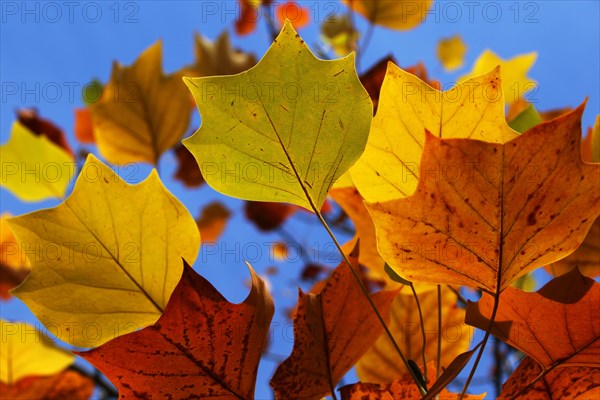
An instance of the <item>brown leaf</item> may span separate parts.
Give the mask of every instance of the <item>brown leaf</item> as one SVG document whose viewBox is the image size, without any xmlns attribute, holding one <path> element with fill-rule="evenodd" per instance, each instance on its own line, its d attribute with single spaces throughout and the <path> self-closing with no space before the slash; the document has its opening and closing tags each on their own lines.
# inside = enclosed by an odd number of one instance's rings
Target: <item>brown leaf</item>
<svg viewBox="0 0 600 400">
<path fill-rule="evenodd" d="M 253 222 L 256 227 L 262 231 L 269 232 L 281 226 L 298 208 L 286 203 L 265 202 L 251 201 L 246 201 L 245 206 L 245 214 L 246 218 Z"/>
<path fill-rule="evenodd" d="M 252 277 L 252 290 L 244 302 L 239 304 L 230 303 L 205 279 L 199 275 L 186 262 L 181 280 L 172 295 L 163 315 L 154 325 L 133 333 L 118 337 L 95 349 L 80 355 L 96 366 L 119 388 L 120 398 L 162 398 L 179 399 L 210 397 L 216 399 L 252 399 L 259 362 L 266 341 L 270 323 L 274 310 L 272 301 L 263 282 L 249 266 Z"/>
<path fill-rule="evenodd" d="M 326 282 L 325 286 L 318 294 L 310 293 L 306 294 L 299 290 L 298 306 L 294 319 L 294 347 L 292 353 L 277 369 L 271 381 L 272 386 L 278 399 L 295 400 L 317 399 L 331 393 L 336 384 L 374 342 L 383 330 L 374 312 L 353 277 L 348 265 L 343 261 L 335 270 Z M 373 302 L 385 320 L 388 320 L 391 304 L 398 291 L 384 291 L 371 295 Z M 357 268 L 358 246 L 350 256 L 353 268 Z"/>
<path fill-rule="evenodd" d="M 198 34 L 195 35 L 195 46 L 196 60 L 194 65 L 187 68 L 186 72 L 194 76 L 202 77 L 206 76 L 231 75 L 242 72 L 256 65 L 256 58 L 251 54 L 246 53 L 232 47 L 227 31 L 225 29 L 214 42 Z"/>
<path fill-rule="evenodd" d="M 40 117 L 36 109 L 34 108 L 23 108 L 16 111 L 18 120 L 33 133 L 37 135 L 41 135 L 45 136 L 52 142 L 63 149 L 72 156 L 75 156 L 70 146 L 62 129 L 60 128 L 51 121 L 47 119 Z"/>
<path fill-rule="evenodd" d="M 428 132 L 421 165 L 421 177 L 415 194 L 408 198 L 367 205 L 377 229 L 379 252 L 392 268 L 408 280 L 478 287 L 491 293 L 500 292 L 525 273 L 563 258 L 575 251 L 600 213 L 600 164 L 587 164 L 580 161 L 580 150 L 582 105 L 570 114 L 539 125 L 503 145 L 466 139 L 439 139 Z"/>
<path fill-rule="evenodd" d="M 196 221 L 200 232 L 200 236 L 202 243 L 212 243 L 216 242 L 223 232 L 231 215 L 230 211 L 223 206 L 220 202 L 216 201 L 209 204 L 203 208 L 200 218 Z"/>
<path fill-rule="evenodd" d="M 44 376 L 23 378 L 12 385 L 8 385 L 0 381 L 0 395 L 1 399 L 22 400 L 86 400 L 90 398 L 94 390 L 94 382 L 89 378 L 73 370 L 66 370 L 56 375 L 48 377 Z"/>
<path fill-rule="evenodd" d="M 547 373 L 543 378 L 526 390 L 523 390 L 544 371 L 530 356 L 522 361 L 518 367 L 511 375 L 503 386 L 498 400 L 512 400 L 516 399 L 539 400 L 553 400 L 560 399 L 583 400 L 596 399 L 600 398 L 600 369 L 585 367 L 568 367 L 555 369 Z"/>
<path fill-rule="evenodd" d="M 600 367 L 598 356 L 600 349 L 600 284 L 582 275 L 578 269 L 574 270 L 551 281 L 536 293 L 527 293 L 511 287 L 507 288 L 501 296 L 492 334 L 531 357 L 546 368 L 553 366 L 577 366 Z M 469 302 L 467 309 L 466 323 L 481 329 L 487 329 L 493 306 L 493 297 L 485 293 L 478 303 Z"/>
<path fill-rule="evenodd" d="M 205 181 L 198 165 L 195 159 L 188 149 L 180 143 L 174 149 L 178 164 L 178 168 L 174 176 L 174 178 L 182 182 L 188 188 L 200 187 Z"/>
<path fill-rule="evenodd" d="M 340 389 L 342 400 L 421 400 L 423 396 L 414 382 L 410 374 L 407 372 L 393 382 L 388 384 L 360 383 L 345 386 Z M 459 394 L 452 393 L 444 388 L 439 394 L 439 400 L 454 400 L 459 399 Z M 427 368 L 427 378 L 428 382 L 434 381 L 436 373 L 434 363 L 429 361 Z M 484 399 L 486 394 L 476 395 L 470 395 L 466 394 L 462 399 L 471 400 Z"/>
</svg>

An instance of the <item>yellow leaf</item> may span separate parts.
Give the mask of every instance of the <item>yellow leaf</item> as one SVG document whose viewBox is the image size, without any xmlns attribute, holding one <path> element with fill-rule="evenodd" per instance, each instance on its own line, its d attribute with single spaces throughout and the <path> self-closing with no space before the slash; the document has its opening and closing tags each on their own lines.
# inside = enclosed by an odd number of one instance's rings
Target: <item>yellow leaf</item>
<svg viewBox="0 0 600 400">
<path fill-rule="evenodd" d="M 14 122 L 9 141 L 0 147 L 0 158 L 2 162 L 2 176 L 0 184 L 20 199 L 24 201 L 39 201 L 51 198 L 62 198 L 65 194 L 68 185 L 75 172 L 75 165 L 72 156 L 65 150 L 52 142 L 44 135 L 36 135 L 19 122 Z"/>
<path fill-rule="evenodd" d="M 396 341 L 406 358 L 414 360 L 418 365 L 423 366 L 422 355 L 423 344 L 420 319 L 416 302 L 409 287 L 404 287 L 392 305 L 391 320 L 389 327 Z M 470 344 L 472 329 L 464 323 L 465 310 L 457 306 L 457 296 L 444 284 L 441 294 L 442 313 L 441 346 L 442 351 L 441 362 L 442 367 L 447 367 L 455 357 L 468 349 Z M 365 353 L 356 366 L 358 376 L 362 382 L 389 383 L 399 378 L 408 371 L 386 335 L 382 335 L 369 351 Z M 416 290 L 423 315 L 426 337 L 425 353 L 427 362 L 437 360 L 438 316 L 438 297 L 436 287 L 421 285 Z"/>
<path fill-rule="evenodd" d="M 413 28 L 421 23 L 425 21 L 427 11 L 431 6 L 434 0 L 342 0 L 347 4 L 356 12 L 368 19 L 371 23 L 398 30 L 407 30 Z"/>
<path fill-rule="evenodd" d="M 91 105 L 94 135 L 100 152 L 106 159 L 114 163 L 145 162 L 156 164 L 161 154 L 177 144 L 188 128 L 191 114 L 188 94 L 179 72 L 165 77 L 161 68 L 162 48 L 161 43 L 157 42 L 142 53 L 132 66 L 124 67 L 117 63 L 114 64 L 110 81 L 104 88 L 100 100 Z"/>
<path fill-rule="evenodd" d="M 372 117 L 372 103 L 356 74 L 353 54 L 338 60 L 323 61 L 316 58 L 288 21 L 277 38 L 259 63 L 251 69 L 239 75 L 196 78 L 184 78 L 194 97 L 202 117 L 202 125 L 192 137 L 184 140 L 184 144 L 196 158 L 206 182 L 216 190 L 227 195 L 247 200 L 292 203 L 312 211 L 320 209 L 332 184 L 357 160 L 364 150 Z"/>
<path fill-rule="evenodd" d="M 537 86 L 537 82 L 526 76 L 528 71 L 532 68 L 537 58 L 537 53 L 533 52 L 519 55 L 507 60 L 504 60 L 490 50 L 485 50 L 475 62 L 472 71 L 468 74 L 459 79 L 460 83 L 473 77 L 478 76 L 498 66 L 501 67 L 502 90 L 504 94 L 506 103 L 509 104 L 516 102 L 522 99 L 525 93 L 533 89 Z"/>
<path fill-rule="evenodd" d="M 57 337 L 79 347 L 97 346 L 121 334 L 153 324 L 159 317 L 182 273 L 182 258 L 191 263 L 195 260 L 200 244 L 198 230 L 195 221 L 183 205 L 165 189 L 155 171 L 142 183 L 131 186 L 90 154 L 75 185 L 73 193 L 59 206 L 10 219 L 9 224 L 16 237 L 36 252 L 28 252 L 33 269 L 26 280 L 11 293 L 24 301 L 32 312 L 47 326 L 59 326 Z"/>
<path fill-rule="evenodd" d="M 55 346 L 47 336 L 38 331 L 32 326 L 22 322 L 11 322 L 0 320 L 1 339 L 0 344 L 0 381 L 10 385 L 25 377 L 32 376 L 44 376 L 53 375 L 60 372 L 73 363 L 75 356 Z"/>
<path fill-rule="evenodd" d="M 439 41 L 437 51 L 437 55 L 438 59 L 445 69 L 449 71 L 455 70 L 463 66 L 465 56 L 467 51 L 467 47 L 460 35 L 455 35 L 453 36 Z"/>
<path fill-rule="evenodd" d="M 377 114 L 374 119 L 366 149 L 363 155 L 351 170 L 352 179 L 363 197 L 370 202 L 379 202 L 410 196 L 416 189 L 420 174 L 419 167 L 425 140 L 425 130 L 441 138 L 470 138 L 495 143 L 504 143 L 518 136 L 517 132 L 508 127 L 504 115 L 504 104 L 500 82 L 500 71 L 496 69 L 484 75 L 474 78 L 443 93 L 433 88 L 415 76 L 390 63 L 382 88 Z"/>
</svg>

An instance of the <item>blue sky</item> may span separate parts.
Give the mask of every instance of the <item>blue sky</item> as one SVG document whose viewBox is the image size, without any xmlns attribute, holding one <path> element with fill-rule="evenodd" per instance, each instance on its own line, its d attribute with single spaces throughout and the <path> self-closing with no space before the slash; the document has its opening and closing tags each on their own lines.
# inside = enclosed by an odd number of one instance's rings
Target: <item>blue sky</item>
<svg viewBox="0 0 600 400">
<path fill-rule="evenodd" d="M 194 61 L 193 32 L 215 39 L 224 28 L 233 33 L 236 1 L 124 1 L 74 2 L 68 7 L 63 2 L 1 1 L 0 56 L 1 107 L 0 114 L 0 142 L 7 142 L 16 109 L 20 107 L 36 107 L 42 115 L 64 128 L 73 145 L 73 109 L 82 106 L 80 89 L 93 78 L 107 81 L 113 60 L 129 65 L 145 49 L 157 40 L 163 40 L 163 67 L 168 73 Z M 365 70 L 382 57 L 392 53 L 401 66 L 409 66 L 420 61 L 424 62 L 431 76 L 447 85 L 468 71 L 479 54 L 487 47 L 505 58 L 532 51 L 538 51 L 538 60 L 529 75 L 539 83 L 539 89 L 532 98 L 540 110 L 576 105 L 589 98 L 583 122 L 584 129 L 593 124 L 595 117 L 600 111 L 600 3 L 596 1 L 549 1 L 436 2 L 425 23 L 406 33 L 376 27 L 369 47 L 363 55 L 361 69 Z M 267 254 L 267 243 L 282 239 L 276 234 L 260 236 L 258 231 L 244 220 L 240 201 L 223 197 L 205 186 L 190 191 L 171 178 L 175 170 L 174 157 L 169 152 L 160 161 L 161 176 L 167 187 L 197 216 L 202 206 L 216 199 L 224 202 L 235 213 L 216 250 L 203 248 L 195 267 L 232 301 L 241 301 L 247 293 L 244 283 L 248 276 L 242 258 L 250 258 L 259 272 L 273 264 Z M 287 263 L 276 263 L 281 273 L 271 280 L 276 302 L 274 353 L 288 356 L 291 349 L 291 329 L 283 313 L 295 303 L 296 292 L 292 281 L 303 265 L 297 259 Z M 444 73 L 435 56 L 438 40 L 459 33 L 468 46 L 465 67 L 452 74 Z M 331 243 L 317 223 L 305 223 L 311 216 L 300 214 L 284 227 L 308 247 L 331 252 Z M 271 42 L 264 24 L 259 22 L 257 32 L 245 37 L 232 36 L 235 46 L 262 56 Z M 57 201 L 24 204 L 2 188 L 0 192 L 1 211 L 19 214 L 55 205 Z M 300 1 L 311 10 L 313 21 L 319 23 L 331 12 L 345 12 L 345 7 L 336 1 Z M 16 300 L 1 304 L 2 317 L 32 321 L 34 317 Z M 275 364 L 266 359 L 260 370 L 257 388 L 257 399 L 271 397 L 267 384 Z M 318 23 L 299 31 L 310 46 L 319 42 Z M 150 170 L 143 165 L 132 177 L 131 181 L 141 181 Z M 357 17 L 359 29 L 365 31 L 365 20 Z M 216 7 L 216 14 L 206 15 Z"/>
</svg>

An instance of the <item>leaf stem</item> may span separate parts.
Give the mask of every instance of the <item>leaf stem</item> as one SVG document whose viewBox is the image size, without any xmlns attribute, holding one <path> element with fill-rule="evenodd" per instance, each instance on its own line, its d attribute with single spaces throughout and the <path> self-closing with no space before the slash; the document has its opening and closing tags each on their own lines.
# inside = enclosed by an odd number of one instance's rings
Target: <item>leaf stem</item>
<svg viewBox="0 0 600 400">
<path fill-rule="evenodd" d="M 441 363 L 441 347 L 442 339 L 441 341 L 442 329 L 442 315 L 441 292 L 441 285 L 437 285 L 437 294 L 438 316 L 438 322 L 437 343 L 437 347 L 436 370 L 436 379 L 440 377 Z"/>
<path fill-rule="evenodd" d="M 500 295 L 499 292 L 494 295 L 494 304 L 489 324 L 484 337 L 482 343 L 481 347 L 478 353 L 473 366 L 466 381 L 462 391 L 459 397 L 459 400 L 463 398 L 469 386 L 477 368 L 486 346 L 488 340 L 492 330 L 499 304 L 499 299 Z"/>
<path fill-rule="evenodd" d="M 415 299 L 420 320 L 421 331 L 422 335 L 423 342 L 421 351 L 422 355 L 423 366 L 423 370 L 425 385 L 427 382 L 427 368 L 426 351 L 425 353 L 427 340 L 426 337 L 425 324 L 419 299 L 413 284 L 411 281 L 410 285 L 413 295 Z M 427 390 L 427 386 L 425 386 L 425 390 Z"/>
<path fill-rule="evenodd" d="M 417 377 L 410 367 L 407 360 L 395 340 L 383 318 L 377 309 L 356 270 L 353 268 L 351 263 L 338 241 L 320 212 L 311 200 L 310 202 L 311 207 L 330 236 L 339 252 L 350 269 L 353 276 L 369 303 L 377 317 L 391 343 L 400 357 L 423 396 L 427 392 L 422 386 Z"/>
</svg>

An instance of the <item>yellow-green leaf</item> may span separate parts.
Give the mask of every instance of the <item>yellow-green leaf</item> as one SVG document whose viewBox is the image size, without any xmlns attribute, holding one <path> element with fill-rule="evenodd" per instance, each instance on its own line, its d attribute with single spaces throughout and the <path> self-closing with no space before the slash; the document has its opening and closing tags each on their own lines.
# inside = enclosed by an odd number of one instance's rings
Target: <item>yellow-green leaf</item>
<svg viewBox="0 0 600 400">
<path fill-rule="evenodd" d="M 450 37 L 439 41 L 437 49 L 437 55 L 438 59 L 445 69 L 449 71 L 455 70 L 463 66 L 465 56 L 467 51 L 467 47 L 460 35 L 454 35 Z"/>
<path fill-rule="evenodd" d="M 118 335 L 153 324 L 161 314 L 182 273 L 182 257 L 191 264 L 195 259 L 200 245 L 198 229 L 193 218 L 182 204 L 163 186 L 154 170 L 144 182 L 133 187 L 90 154 L 75 185 L 73 193 L 59 206 L 10 219 L 9 224 L 18 240 L 34 252 L 27 252 L 33 269 L 25 281 L 11 292 L 25 302 L 32 312 L 47 326 L 59 326 L 57 336 L 63 340 L 80 347 L 95 347 Z"/>
<path fill-rule="evenodd" d="M 142 53 L 132 66 L 124 67 L 117 63 L 114 64 L 110 81 L 104 88 L 100 100 L 91 105 L 94 135 L 100 152 L 106 159 L 114 163 L 145 162 L 156 164 L 161 154 L 177 144 L 188 128 L 190 119 L 189 97 L 185 87 L 182 83 L 180 73 L 164 76 L 161 65 L 162 53 L 161 42 L 157 42 Z"/>
<path fill-rule="evenodd" d="M 500 65 L 501 69 L 502 89 L 506 103 L 510 104 L 518 101 L 523 98 L 524 94 L 537 86 L 536 82 L 527 76 L 528 71 L 532 68 L 537 58 L 537 52 L 532 52 L 519 55 L 507 60 L 501 58 L 490 50 L 485 50 L 475 62 L 472 71 L 468 74 L 460 78 L 459 82 L 463 82 L 467 80 L 485 73 L 491 69 Z"/>
<path fill-rule="evenodd" d="M 495 143 L 504 143 L 518 136 L 517 132 L 508 127 L 505 120 L 499 68 L 486 74 L 472 79 L 446 92 L 440 92 L 418 78 L 390 62 L 382 88 L 377 114 L 374 119 L 366 150 L 351 171 L 352 178 L 362 196 L 369 202 L 380 202 L 410 196 L 415 190 L 420 176 L 419 167 L 427 130 L 440 138 L 470 138 Z"/>
<path fill-rule="evenodd" d="M 1 339 L 0 344 L 0 381 L 10 386 L 22 378 L 32 376 L 49 376 L 60 372 L 74 362 L 74 356 L 66 351 L 55 346 L 50 339 L 32 326 L 22 322 L 11 322 L 0 320 Z"/>
<path fill-rule="evenodd" d="M 2 165 L 2 175 L 0 184 L 20 199 L 24 201 L 39 201 L 51 198 L 60 198 L 64 196 L 69 183 L 75 172 L 75 166 L 74 161 L 70 154 L 62 148 L 52 142 L 44 135 L 36 135 L 19 122 L 14 122 L 8 142 L 0 147 L 0 157 Z"/>
<path fill-rule="evenodd" d="M 357 160 L 363 151 L 368 136 L 372 113 L 372 102 L 357 77 L 354 66 L 354 53 L 340 60 L 325 61 L 315 58 L 304 42 L 288 22 L 260 62 L 253 68 L 239 75 L 201 78 L 185 78 L 186 83 L 193 94 L 203 119 L 200 129 L 184 143 L 195 157 L 208 184 L 221 193 L 247 200 L 289 202 L 311 210 L 320 209 L 332 184 Z"/>
<path fill-rule="evenodd" d="M 530 104 L 512 120 L 509 122 L 509 126 L 514 129 L 518 132 L 523 133 L 529 129 L 537 125 L 543 121 L 542 117 L 532 104 Z"/>
<path fill-rule="evenodd" d="M 407 30 L 413 28 L 421 23 L 425 21 L 428 9 L 432 6 L 433 0 L 344 0 L 352 9 L 368 19 L 371 23 L 398 30 Z"/>
</svg>

